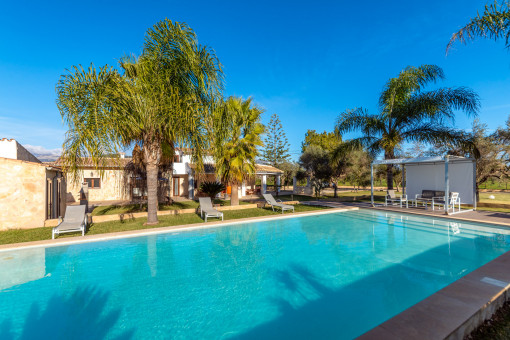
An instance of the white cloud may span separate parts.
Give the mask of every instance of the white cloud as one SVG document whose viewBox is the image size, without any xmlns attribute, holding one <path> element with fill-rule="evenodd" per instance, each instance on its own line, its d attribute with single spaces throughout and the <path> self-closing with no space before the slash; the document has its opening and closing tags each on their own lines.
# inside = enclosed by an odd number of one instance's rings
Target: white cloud
<svg viewBox="0 0 510 340">
<path fill-rule="evenodd" d="M 23 147 L 24 147 L 31 153 L 38 158 L 42 160 L 55 160 L 61 155 L 62 151 L 62 149 L 58 148 L 52 149 L 48 149 L 44 147 L 40 146 L 36 146 L 27 144 L 24 144 Z"/>
</svg>

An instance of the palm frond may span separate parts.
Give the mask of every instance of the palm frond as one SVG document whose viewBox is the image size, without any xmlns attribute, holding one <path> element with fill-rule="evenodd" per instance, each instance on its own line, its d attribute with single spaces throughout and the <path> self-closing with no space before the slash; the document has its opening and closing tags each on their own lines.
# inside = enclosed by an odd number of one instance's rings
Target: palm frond
<svg viewBox="0 0 510 340">
<path fill-rule="evenodd" d="M 437 124 L 453 123 L 455 119 L 455 110 L 462 110 L 469 116 L 476 116 L 479 110 L 480 106 L 479 96 L 473 90 L 466 87 L 459 87 L 455 88 L 441 88 L 431 91 L 415 93 L 407 100 L 394 108 L 395 126 L 407 126 L 422 122 L 424 120 L 434 120 Z"/>
<path fill-rule="evenodd" d="M 432 82 L 433 83 L 444 78 L 444 72 L 438 65 L 429 65 L 425 64 L 418 67 L 409 66 L 402 70 L 397 78 L 391 78 L 385 85 L 379 99 L 379 106 L 383 112 L 391 113 L 394 106 L 404 101 L 415 92 L 420 91 L 422 87 Z"/>
<path fill-rule="evenodd" d="M 65 171 L 70 174 L 73 181 L 78 182 L 80 178 L 80 166 L 84 157 L 89 157 L 96 168 L 100 169 L 104 166 L 105 158 L 110 155 L 118 153 L 122 147 L 117 129 L 111 127 L 119 125 L 112 115 L 111 105 L 112 99 L 110 90 L 118 74 L 115 70 L 107 65 L 97 70 L 92 63 L 86 71 L 81 65 L 73 67 L 60 77 L 56 87 L 57 97 L 57 106 L 64 122 L 69 128 L 66 134 L 61 159 Z M 104 173 L 100 171 L 101 176 Z"/>
<path fill-rule="evenodd" d="M 496 40 L 500 38 L 505 38 L 505 43 L 509 48 L 510 28 L 510 20 L 509 1 L 503 1 L 500 5 L 496 0 L 494 3 L 485 5 L 484 13 L 478 13 L 475 18 L 471 19 L 469 23 L 453 34 L 446 48 L 446 54 L 450 51 L 454 44 L 454 43 L 458 41 L 464 44 L 478 37 L 484 38 L 488 38 Z"/>
<path fill-rule="evenodd" d="M 352 110 L 346 110 L 345 112 L 341 113 L 337 120 L 335 128 L 335 132 L 340 135 L 346 133 L 356 131 L 360 131 L 366 135 L 371 136 L 380 133 L 385 129 L 384 123 L 383 125 L 379 116 L 369 114 L 366 110 L 360 107 Z"/>
<path fill-rule="evenodd" d="M 332 152 L 331 157 L 332 162 L 335 164 L 339 162 L 348 154 L 353 151 L 362 150 L 367 150 L 371 155 L 375 155 L 381 151 L 380 138 L 374 137 L 365 136 L 357 138 L 346 141 L 342 143 Z"/>
</svg>

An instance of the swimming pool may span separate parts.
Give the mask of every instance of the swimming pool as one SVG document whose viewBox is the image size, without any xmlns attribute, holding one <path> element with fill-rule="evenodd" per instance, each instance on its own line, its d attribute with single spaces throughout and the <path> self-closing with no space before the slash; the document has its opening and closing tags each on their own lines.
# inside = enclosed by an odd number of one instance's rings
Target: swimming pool
<svg viewBox="0 0 510 340">
<path fill-rule="evenodd" d="M 107 339 L 151 338 L 227 338 L 250 339 L 273 338 L 352 338 L 362 334 L 510 249 L 509 229 L 371 210 L 359 210 L 232 225 L 196 230 L 62 246 L 0 252 L 0 338 Z"/>
</svg>

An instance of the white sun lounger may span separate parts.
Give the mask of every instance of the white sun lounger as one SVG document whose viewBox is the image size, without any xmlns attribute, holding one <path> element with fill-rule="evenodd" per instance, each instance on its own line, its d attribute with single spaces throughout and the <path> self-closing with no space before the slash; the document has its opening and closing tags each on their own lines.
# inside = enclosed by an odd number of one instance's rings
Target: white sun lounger
<svg viewBox="0 0 510 340">
<path fill-rule="evenodd" d="M 83 236 L 86 229 L 87 224 L 86 205 L 80 205 L 76 206 L 67 206 L 64 218 L 58 225 L 52 229 L 52 239 L 54 239 L 56 235 L 63 233 L 73 232 L 77 232 L 81 231 Z"/>
<path fill-rule="evenodd" d="M 203 219 L 205 213 L 205 222 L 207 222 L 207 218 L 210 217 L 214 217 L 218 218 L 222 217 L 221 218 L 223 222 L 223 213 L 213 208 L 213 206 L 210 198 L 208 197 L 199 197 L 200 208 L 201 216 Z"/>
<path fill-rule="evenodd" d="M 286 205 L 281 203 L 283 201 L 279 200 L 275 200 L 273 196 L 270 194 L 263 194 L 263 196 L 268 204 L 271 205 L 272 210 L 274 211 L 275 206 L 276 207 L 281 209 L 282 213 L 283 214 L 285 210 L 292 210 L 294 213 L 294 206 L 290 205 Z"/>
</svg>

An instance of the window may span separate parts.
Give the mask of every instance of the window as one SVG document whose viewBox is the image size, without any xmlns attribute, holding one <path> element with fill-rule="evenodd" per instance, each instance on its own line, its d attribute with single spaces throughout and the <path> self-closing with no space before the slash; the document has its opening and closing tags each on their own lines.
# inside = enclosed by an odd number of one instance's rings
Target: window
<svg viewBox="0 0 510 340">
<path fill-rule="evenodd" d="M 89 188 L 94 188 L 92 189 L 100 188 L 100 178 L 85 178 L 84 181 L 85 182 L 87 183 Z"/>
<path fill-rule="evenodd" d="M 178 154 L 176 155 L 174 155 L 174 163 L 181 163 L 180 159 L 180 155 Z"/>
</svg>

